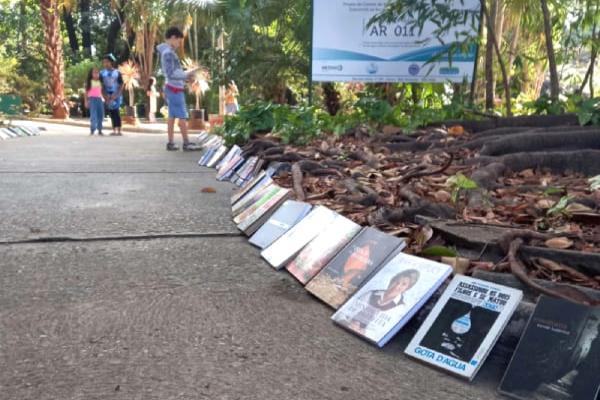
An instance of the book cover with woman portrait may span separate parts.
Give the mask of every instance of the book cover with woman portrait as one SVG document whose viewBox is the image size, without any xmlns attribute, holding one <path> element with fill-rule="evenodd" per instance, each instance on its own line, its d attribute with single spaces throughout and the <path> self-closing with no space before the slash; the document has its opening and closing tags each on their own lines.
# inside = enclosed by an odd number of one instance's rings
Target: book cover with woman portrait
<svg viewBox="0 0 600 400">
<path fill-rule="evenodd" d="M 451 267 L 425 259 L 401 253 L 393 258 L 375 274 L 331 317 L 336 323 L 382 348 L 410 319 L 414 315 L 451 273 Z"/>
</svg>

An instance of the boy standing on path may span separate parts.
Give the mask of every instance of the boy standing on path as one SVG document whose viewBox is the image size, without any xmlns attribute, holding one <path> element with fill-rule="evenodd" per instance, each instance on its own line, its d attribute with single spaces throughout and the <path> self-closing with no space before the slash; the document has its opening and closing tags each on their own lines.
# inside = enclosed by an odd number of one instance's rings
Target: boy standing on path
<svg viewBox="0 0 600 400">
<path fill-rule="evenodd" d="M 174 131 L 175 119 L 178 119 L 178 124 L 183 140 L 183 151 L 192 151 L 201 150 L 194 144 L 189 142 L 187 121 L 188 117 L 184 91 L 186 81 L 190 79 L 195 70 L 189 71 L 183 71 L 178 57 L 175 50 L 182 45 L 184 35 L 180 29 L 176 27 L 172 27 L 167 30 L 165 37 L 165 43 L 160 44 L 157 49 L 160 55 L 161 65 L 162 71 L 166 78 L 164 92 L 168 108 L 168 142 L 166 148 L 169 151 L 175 151 L 179 149 L 174 143 Z"/>
<path fill-rule="evenodd" d="M 116 60 L 115 56 L 112 54 L 107 54 L 103 59 L 104 70 L 100 71 L 100 76 L 102 84 L 102 90 L 105 101 L 107 112 L 111 119 L 113 130 L 112 135 L 122 136 L 122 124 L 120 114 L 120 109 L 122 102 L 123 79 L 121 74 L 118 69 L 115 68 Z"/>
</svg>

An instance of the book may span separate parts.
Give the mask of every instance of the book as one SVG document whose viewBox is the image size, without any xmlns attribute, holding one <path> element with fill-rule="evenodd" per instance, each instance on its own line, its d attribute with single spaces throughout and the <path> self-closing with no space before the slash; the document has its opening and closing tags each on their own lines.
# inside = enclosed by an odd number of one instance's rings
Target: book
<svg viewBox="0 0 600 400">
<path fill-rule="evenodd" d="M 230 202 L 232 206 L 240 199 L 244 197 L 248 193 L 258 185 L 260 186 L 264 185 L 267 180 L 271 178 L 266 175 L 266 171 L 263 171 L 252 180 L 235 192 L 231 197 Z"/>
<path fill-rule="evenodd" d="M 236 156 L 242 152 L 241 148 L 237 145 L 234 145 L 226 154 L 216 165 L 215 168 L 219 171 L 227 164 Z"/>
<path fill-rule="evenodd" d="M 549 400 L 600 400 L 600 308 L 586 306 L 542 295 L 533 312 L 510 362 L 499 389 L 501 393 L 516 399 Z"/>
<path fill-rule="evenodd" d="M 332 320 L 346 329 L 375 344 L 379 347 L 383 347 L 416 313 L 451 274 L 452 268 L 447 265 L 402 253 L 399 253 L 383 266 L 332 316 Z"/>
<path fill-rule="evenodd" d="M 261 256 L 273 267 L 278 270 L 283 267 L 309 242 L 316 237 L 323 228 L 329 225 L 335 217 L 335 212 L 323 206 L 317 206 L 307 215 L 288 230 L 276 240 L 261 252 Z M 270 223 L 268 221 L 263 227 Z"/>
<path fill-rule="evenodd" d="M 206 164 L 206 166 L 210 168 L 214 168 L 219 161 L 220 160 L 225 156 L 228 150 L 226 146 L 222 145 L 220 145 L 217 149 L 214 154 Z"/>
<path fill-rule="evenodd" d="M 247 235 L 250 236 L 258 230 L 279 207 L 282 203 L 291 197 L 291 191 L 288 189 L 280 188 L 277 192 L 266 201 L 256 208 L 248 215 L 243 218 L 238 225 L 238 228 Z"/>
<path fill-rule="evenodd" d="M 405 353 L 424 362 L 469 379 L 473 379 L 508 322 L 522 297 L 520 290 L 458 274 L 450 283 L 407 347 Z"/>
<path fill-rule="evenodd" d="M 235 171 L 244 161 L 243 157 L 239 153 L 230 160 L 219 169 L 216 176 L 216 180 L 222 181 L 226 180 L 231 177 L 231 176 Z"/>
<path fill-rule="evenodd" d="M 257 203 L 267 201 L 263 198 L 270 194 L 272 195 L 281 188 L 273 182 L 268 185 L 264 186 L 258 190 L 251 196 L 244 198 L 244 200 L 237 203 L 232 208 L 232 213 L 233 219 L 236 224 L 240 222 L 239 216 L 245 212 L 249 213 L 253 211 L 252 206 L 254 209 L 260 205 Z"/>
<path fill-rule="evenodd" d="M 348 219 L 340 214 L 336 214 L 334 220 L 317 235 L 313 240 L 309 242 L 287 266 L 288 272 L 304 285 L 311 279 L 344 247 L 360 232 L 361 226 Z"/>
<path fill-rule="evenodd" d="M 12 135 L 10 133 L 9 134 L 5 128 L 0 128 L 0 139 L 4 140 L 12 138 Z"/>
<path fill-rule="evenodd" d="M 306 203 L 291 200 L 287 200 L 280 208 L 254 233 L 249 242 L 261 249 L 263 249 L 269 246 L 287 232 L 308 214 L 311 210 L 312 206 Z"/>
<path fill-rule="evenodd" d="M 405 240 L 388 235 L 374 228 L 366 227 L 355 237 L 306 285 L 306 289 L 318 298 L 335 309 L 339 308 L 347 299 L 355 293 L 358 288 L 386 259 L 392 252 L 405 246 Z"/>
</svg>

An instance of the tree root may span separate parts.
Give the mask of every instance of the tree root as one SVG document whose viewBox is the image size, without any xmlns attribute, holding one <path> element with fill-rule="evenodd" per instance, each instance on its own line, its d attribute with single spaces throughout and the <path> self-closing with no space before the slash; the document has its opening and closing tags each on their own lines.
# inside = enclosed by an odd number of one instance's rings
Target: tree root
<svg viewBox="0 0 600 400">
<path fill-rule="evenodd" d="M 306 197 L 304 191 L 302 184 L 303 178 L 303 173 L 299 164 L 296 163 L 292 165 L 291 171 L 292 173 L 293 187 L 296 197 L 297 201 L 304 201 Z"/>
<path fill-rule="evenodd" d="M 519 249 L 523 243 L 523 239 L 519 238 L 515 238 L 509 245 L 507 255 L 509 260 L 511 272 L 525 284 L 540 293 L 550 296 L 590 306 L 595 306 L 600 304 L 600 301 L 591 298 L 586 294 L 581 291 L 569 286 L 566 286 L 554 289 L 550 289 L 542 286 L 532 280 L 527 273 L 527 269 L 518 256 Z"/>
<path fill-rule="evenodd" d="M 454 155 L 450 153 L 450 156 L 443 166 L 433 171 L 414 171 L 407 174 L 402 177 L 399 182 L 404 183 L 409 182 L 411 179 L 440 174 L 447 170 L 451 165 L 454 159 Z"/>
<path fill-rule="evenodd" d="M 594 149 L 600 149 L 600 130 L 567 130 L 560 132 L 528 132 L 511 135 L 488 142 L 484 144 L 480 152 L 481 155 L 496 156 L 525 152 L 538 152 L 546 150 L 559 149 L 563 150 Z"/>
</svg>

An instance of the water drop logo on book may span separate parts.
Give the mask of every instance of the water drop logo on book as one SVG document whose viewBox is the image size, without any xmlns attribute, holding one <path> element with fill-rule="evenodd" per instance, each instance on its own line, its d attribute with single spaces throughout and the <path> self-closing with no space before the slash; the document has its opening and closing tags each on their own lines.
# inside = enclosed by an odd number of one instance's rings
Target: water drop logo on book
<svg viewBox="0 0 600 400">
<path fill-rule="evenodd" d="M 416 76 L 419 74 L 420 70 L 420 68 L 418 64 L 411 64 L 408 69 L 409 74 L 412 76 Z"/>
</svg>

